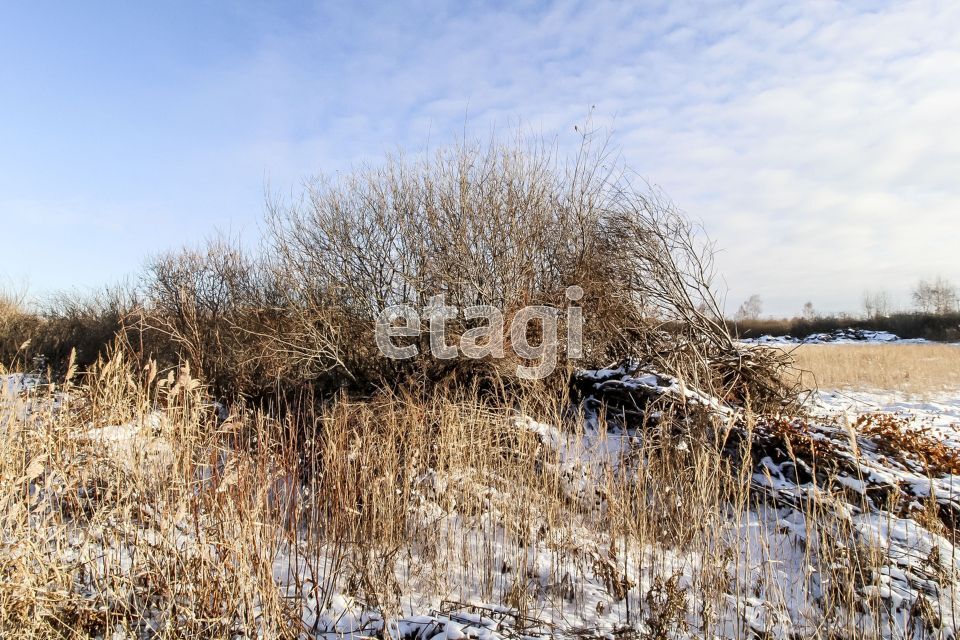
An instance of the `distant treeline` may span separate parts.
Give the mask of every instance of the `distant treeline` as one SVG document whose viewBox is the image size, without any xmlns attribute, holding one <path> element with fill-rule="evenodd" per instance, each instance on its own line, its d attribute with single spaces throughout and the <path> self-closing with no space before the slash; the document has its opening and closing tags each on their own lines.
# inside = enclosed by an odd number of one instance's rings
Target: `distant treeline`
<svg viewBox="0 0 960 640">
<path fill-rule="evenodd" d="M 727 325 L 732 334 L 742 338 L 755 338 L 764 335 L 782 336 L 788 335 L 798 338 L 804 338 L 813 334 L 830 332 L 839 329 L 847 328 L 873 330 L 890 332 L 902 338 L 923 338 L 928 340 L 950 342 L 960 341 L 960 313 L 938 314 L 914 312 L 910 313 L 900 313 L 868 318 L 855 318 L 848 316 L 826 316 L 813 318 L 728 320 Z"/>
</svg>

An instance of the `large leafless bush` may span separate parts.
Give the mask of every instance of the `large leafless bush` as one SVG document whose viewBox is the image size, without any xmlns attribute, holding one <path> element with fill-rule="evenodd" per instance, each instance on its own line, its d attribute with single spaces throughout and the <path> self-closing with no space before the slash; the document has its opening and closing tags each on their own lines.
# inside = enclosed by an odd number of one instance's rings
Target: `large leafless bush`
<svg viewBox="0 0 960 640">
<path fill-rule="evenodd" d="M 755 395 L 780 393 L 772 355 L 742 355 L 729 336 L 713 291 L 713 252 L 701 229 L 655 190 L 636 178 L 605 145 L 586 135 L 579 151 L 568 163 L 544 143 L 462 144 L 422 158 L 389 157 L 384 164 L 337 177 L 314 179 L 297 200 L 269 202 L 268 222 L 272 271 L 288 313 L 294 315 L 290 332 L 282 338 L 283 349 L 319 373 L 338 369 L 362 381 L 414 373 L 434 378 L 452 370 L 477 369 L 477 361 L 438 361 L 425 357 L 404 362 L 389 362 L 377 352 L 372 330 L 379 311 L 392 305 L 407 304 L 421 310 L 438 293 L 454 306 L 491 305 L 503 311 L 508 321 L 519 308 L 530 304 L 570 305 L 563 292 L 572 284 L 583 288 L 583 364 L 606 364 L 618 358 L 634 357 L 708 385 L 722 381 L 725 392 L 745 397 L 745 384 Z M 514 359 L 484 362 L 485 370 L 510 379 Z M 472 325 L 461 317 L 447 327 L 453 341 Z M 561 326 L 559 351 L 563 354 L 565 332 Z"/>
<path fill-rule="evenodd" d="M 161 335 L 172 348 L 166 351 L 168 356 L 189 361 L 220 391 L 233 394 L 260 391 L 268 382 L 270 369 L 263 341 L 269 326 L 265 309 L 269 305 L 269 284 L 254 258 L 249 255 L 235 242 L 226 238 L 215 238 L 198 248 L 187 248 L 153 257 L 148 263 L 143 281 L 146 298 L 145 322 L 147 335 Z"/>
</svg>

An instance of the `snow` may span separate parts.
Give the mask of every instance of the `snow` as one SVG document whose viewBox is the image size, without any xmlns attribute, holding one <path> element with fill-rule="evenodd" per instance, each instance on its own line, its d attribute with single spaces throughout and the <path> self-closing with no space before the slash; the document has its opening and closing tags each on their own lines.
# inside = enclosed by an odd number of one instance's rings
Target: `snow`
<svg viewBox="0 0 960 640">
<path fill-rule="evenodd" d="M 713 550 L 673 548 L 653 542 L 622 549 L 585 520 L 572 518 L 529 540 L 521 559 L 506 541 L 517 533 L 500 526 L 502 512 L 516 497 L 492 480 L 457 471 L 427 473 L 412 488 L 420 500 L 416 515 L 463 557 L 450 557 L 442 580 L 420 574 L 424 555 L 449 553 L 442 549 L 410 548 L 395 568 L 397 583 L 403 587 L 400 609 L 386 619 L 343 591 L 323 595 L 312 580 L 317 568 L 334 564 L 337 549 L 318 550 L 299 539 L 278 545 L 273 562 L 274 581 L 298 604 L 308 637 L 367 637 L 379 633 L 392 638 L 445 639 L 517 637 L 518 614 L 500 604 L 516 579 L 530 580 L 536 587 L 522 637 L 614 636 L 624 625 L 641 629 L 646 597 L 664 588 L 661 579 L 674 575 L 686 606 L 676 637 L 737 638 L 751 636 L 785 639 L 808 636 L 823 623 L 822 598 L 833 587 L 820 557 L 843 553 L 829 531 L 810 531 L 803 510 L 788 505 L 817 500 L 831 513 L 819 526 L 854 532 L 859 542 L 880 550 L 884 559 L 876 576 L 857 587 L 859 596 L 885 603 L 885 619 L 875 620 L 862 611 L 850 624 L 860 631 L 884 628 L 883 638 L 906 638 L 918 602 L 932 608 L 940 622 L 940 637 L 952 637 L 960 567 L 960 555 L 945 537 L 920 525 L 916 519 L 875 506 L 863 508 L 877 487 L 894 487 L 920 505 L 926 497 L 960 509 L 960 477 L 927 474 L 907 457 L 882 453 L 869 439 L 850 433 L 851 425 L 864 413 L 896 416 L 903 428 L 931 433 L 949 446 L 960 448 L 960 392 L 917 401 L 891 393 L 821 391 L 810 398 L 809 438 L 830 445 L 848 469 L 838 474 L 829 488 L 799 482 L 791 461 L 764 456 L 753 471 L 753 483 L 775 499 L 755 505 L 719 524 L 711 544 L 716 551 L 729 548 L 738 560 L 722 567 L 727 590 L 720 594 L 709 622 L 697 598 L 711 560 L 700 554 Z M 523 415 L 514 416 L 513 427 L 530 433 L 550 455 L 541 457 L 544 472 L 558 477 L 558 489 L 572 502 L 604 509 L 604 485 L 634 449 L 639 436 L 627 429 L 600 431 L 596 417 L 588 412 L 583 430 L 573 433 Z M 76 437 L 99 446 L 125 464 L 169 464 L 170 451 L 163 414 L 155 413 L 125 424 L 91 425 Z M 612 368 L 580 372 L 580 379 L 598 389 L 626 389 L 677 398 L 706 406 L 727 420 L 735 419 L 735 409 L 658 372 Z M 469 487 L 485 500 L 489 514 L 487 522 L 468 521 L 454 505 L 442 506 L 436 499 L 452 486 Z M 0 378 L 0 389 L 8 400 L 37 384 L 36 378 L 16 375 Z M 625 598 L 614 598 L 601 569 L 633 584 Z M 492 587 L 481 588 L 481 565 L 511 567 L 496 573 Z M 167 543 L 185 547 L 198 544 L 186 530 Z M 679 438 L 675 449 L 686 453 L 691 443 Z M 863 498 L 849 503 L 837 488 Z M 122 549 L 110 552 L 129 563 Z M 448 584 L 448 590 L 438 593 L 436 584 Z"/>
<path fill-rule="evenodd" d="M 4 427 L 11 421 L 26 421 L 32 409 L 32 402 L 29 397 L 31 391 L 40 384 L 40 377 L 33 374 L 12 373 L 0 375 L 0 428 Z"/>
<path fill-rule="evenodd" d="M 918 400 L 906 394 L 887 391 L 835 390 L 820 390 L 811 398 L 813 414 L 829 418 L 840 418 L 852 422 L 859 416 L 872 413 L 887 414 L 902 419 L 908 428 L 928 430 L 951 446 L 960 449 L 960 389 L 954 390 L 941 390 L 928 399 Z"/>
<path fill-rule="evenodd" d="M 821 344 L 923 344 L 929 342 L 924 339 L 904 339 L 890 332 L 855 329 L 841 329 L 828 333 L 816 333 L 801 339 L 790 336 L 778 336 L 764 335 L 757 338 L 743 338 L 739 340 L 742 344 L 755 345 Z"/>
<path fill-rule="evenodd" d="M 40 381 L 39 376 L 31 374 L 13 373 L 12 374 L 0 375 L 0 400 L 10 400 L 24 392 L 28 391 L 38 385 Z"/>
</svg>

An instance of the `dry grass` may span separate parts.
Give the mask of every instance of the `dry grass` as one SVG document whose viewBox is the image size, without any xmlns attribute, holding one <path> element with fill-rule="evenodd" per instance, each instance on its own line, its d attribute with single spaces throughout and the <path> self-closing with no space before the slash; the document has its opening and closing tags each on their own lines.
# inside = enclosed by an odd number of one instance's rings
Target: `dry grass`
<svg viewBox="0 0 960 640">
<path fill-rule="evenodd" d="M 473 598 L 539 618 L 548 609 L 589 623 L 603 612 L 618 611 L 615 621 L 636 630 L 634 637 L 747 637 L 753 624 L 745 606 L 762 596 L 769 616 L 787 616 L 789 596 L 778 556 L 798 547 L 804 574 L 790 578 L 805 591 L 825 582 L 843 586 L 822 595 L 823 625 L 806 630 L 810 637 L 870 637 L 890 623 L 884 600 L 865 600 L 857 589 L 879 578 L 884 560 L 834 509 L 835 496 L 810 493 L 802 510 L 808 541 L 783 535 L 778 519 L 763 520 L 751 491 L 751 468 L 720 454 L 708 431 L 690 430 L 679 448 L 668 419 L 609 458 L 597 459 L 609 440 L 602 421 L 593 448 L 582 446 L 583 420 L 547 398 L 518 399 L 515 406 L 483 403 L 469 389 L 435 389 L 429 393 L 389 394 L 364 403 L 341 398 L 318 415 L 302 415 L 296 424 L 238 410 L 221 425 L 213 418 L 203 386 L 186 369 L 175 372 L 140 371 L 119 353 L 74 384 L 65 385 L 70 398 L 55 405 L 52 386 L 0 405 L 0 633 L 4 638 L 89 637 L 299 637 L 322 630 L 308 610 L 344 593 L 387 621 L 411 610 L 427 611 L 443 598 L 464 601 Z M 563 429 L 556 431 L 527 422 L 524 412 Z M 113 436 L 135 430 L 133 439 Z"/>
<path fill-rule="evenodd" d="M 886 345 L 804 345 L 791 349 L 798 367 L 813 376 L 806 376 L 805 382 L 815 381 L 820 388 L 896 391 L 914 396 L 929 397 L 948 391 L 960 389 L 960 347 L 954 345 L 934 344 Z"/>
</svg>

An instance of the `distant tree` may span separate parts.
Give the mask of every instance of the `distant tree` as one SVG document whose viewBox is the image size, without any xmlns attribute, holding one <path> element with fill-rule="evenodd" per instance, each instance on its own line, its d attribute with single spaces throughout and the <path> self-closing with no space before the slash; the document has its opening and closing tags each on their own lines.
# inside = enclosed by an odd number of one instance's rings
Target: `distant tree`
<svg viewBox="0 0 960 640">
<path fill-rule="evenodd" d="M 802 318 L 807 321 L 813 321 L 817 317 L 817 313 L 811 301 L 807 301 L 803 306 L 802 311 Z"/>
<path fill-rule="evenodd" d="M 741 304 L 734 318 L 739 321 L 746 320 L 758 319 L 762 312 L 762 300 L 760 296 L 756 294 L 754 294 Z"/>
<path fill-rule="evenodd" d="M 879 318 L 888 316 L 890 312 L 890 299 L 888 293 L 883 290 L 874 292 L 869 290 L 865 290 L 863 296 L 863 306 L 866 318 Z"/>
<path fill-rule="evenodd" d="M 943 277 L 937 277 L 934 281 L 920 280 L 912 294 L 913 300 L 920 310 L 927 313 L 944 314 L 958 310 L 958 292 L 955 286 Z"/>
</svg>

